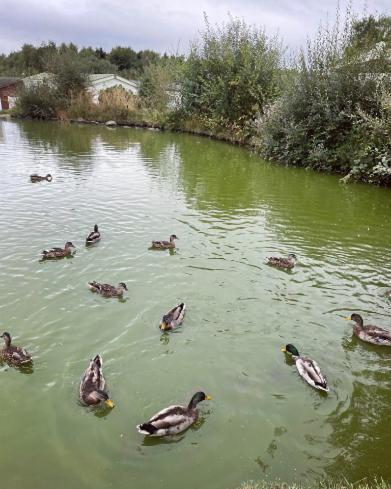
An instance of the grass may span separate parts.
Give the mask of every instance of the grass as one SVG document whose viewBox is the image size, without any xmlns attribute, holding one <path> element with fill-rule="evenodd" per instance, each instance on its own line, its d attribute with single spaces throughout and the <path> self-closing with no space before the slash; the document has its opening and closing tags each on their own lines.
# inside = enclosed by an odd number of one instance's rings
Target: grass
<svg viewBox="0 0 391 489">
<path fill-rule="evenodd" d="M 353 483 L 343 479 L 339 481 L 327 480 L 317 482 L 319 483 L 307 484 L 295 483 L 289 484 L 282 482 L 252 481 L 243 482 L 238 489 L 391 489 L 391 484 L 380 478 L 375 478 L 370 480 L 366 479 Z"/>
</svg>

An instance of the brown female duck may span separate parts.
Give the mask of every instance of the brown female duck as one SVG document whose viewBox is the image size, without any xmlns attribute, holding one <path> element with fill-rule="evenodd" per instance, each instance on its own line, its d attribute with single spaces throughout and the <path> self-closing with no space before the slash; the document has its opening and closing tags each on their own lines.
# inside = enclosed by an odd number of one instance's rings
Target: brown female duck
<svg viewBox="0 0 391 489">
<path fill-rule="evenodd" d="M 391 331 L 386 330 L 377 326 L 372 325 L 368 325 L 364 326 L 363 318 L 357 313 L 354 313 L 350 316 L 345 318 L 345 319 L 354 321 L 353 329 L 353 333 L 359 338 L 364 341 L 376 345 L 387 346 L 391 346 Z"/>
<path fill-rule="evenodd" d="M 50 182 L 52 181 L 52 177 L 51 174 L 47 174 L 46 176 L 41 176 L 37 174 L 32 174 L 31 176 L 30 174 L 30 179 L 33 183 L 46 180 L 46 181 Z"/>
<path fill-rule="evenodd" d="M 92 292 L 98 293 L 105 297 L 122 297 L 124 292 L 128 290 L 126 284 L 122 282 L 116 287 L 112 285 L 108 284 L 100 283 L 95 281 L 87 283 Z"/>
<path fill-rule="evenodd" d="M 4 332 L 1 336 L 4 340 L 5 344 L 4 348 L 0 351 L 0 357 L 7 362 L 11 364 L 16 366 L 28 364 L 32 361 L 32 357 L 24 348 L 16 346 L 11 345 L 11 337 L 8 332 Z"/>
<path fill-rule="evenodd" d="M 71 243 L 73 242 L 66 242 L 64 248 L 52 248 L 48 250 L 43 250 L 42 253 L 42 260 L 51 259 L 57 259 L 66 257 L 72 255 L 72 249 L 75 249 L 75 246 Z"/>
<path fill-rule="evenodd" d="M 297 259 L 296 255 L 292 253 L 290 254 L 289 254 L 287 258 L 281 257 L 268 257 L 267 260 L 268 264 L 272 265 L 279 268 L 287 269 L 291 269 L 295 266 Z"/>
<path fill-rule="evenodd" d="M 152 241 L 152 245 L 151 248 L 154 249 L 174 249 L 176 245 L 175 244 L 175 240 L 180 239 L 174 234 L 172 234 L 169 239 L 169 241 Z"/>
</svg>

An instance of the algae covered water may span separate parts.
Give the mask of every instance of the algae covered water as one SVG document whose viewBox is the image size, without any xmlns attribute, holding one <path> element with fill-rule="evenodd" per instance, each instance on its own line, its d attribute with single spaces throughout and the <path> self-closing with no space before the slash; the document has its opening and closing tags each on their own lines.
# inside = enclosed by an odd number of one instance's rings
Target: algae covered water
<svg viewBox="0 0 391 489">
<path fill-rule="evenodd" d="M 0 418 L 2 482 L 8 489 L 52 487 L 60 489 L 81 488 L 234 488 L 247 479 L 313 481 L 323 477 L 344 476 L 353 481 L 374 474 L 391 480 L 390 351 L 362 343 L 352 337 L 352 324 L 341 318 L 356 311 L 369 321 L 389 329 L 391 304 L 384 293 L 391 288 L 391 191 L 364 185 L 341 185 L 337 177 L 269 164 L 243 149 L 198 137 L 143 130 L 30 122 L 0 122 L 0 328 L 10 332 L 34 357 L 33 373 L 22 373 L 3 364 L 0 368 L 2 403 Z M 195 426 L 177 438 L 145 440 L 134 427 L 168 404 L 186 403 L 197 389 L 206 391 L 214 400 L 199 404 L 200 418 Z M 110 413 L 88 409 L 78 404 L 78 384 L 91 356 L 102 354 L 107 385 L 116 406 Z M 289 342 L 318 362 L 331 385 L 327 396 L 305 384 L 279 348 Z M 182 328 L 168 335 L 161 335 L 158 325 L 162 315 L 181 300 L 186 302 L 188 310 Z M 85 284 L 92 280 L 111 283 L 126 282 L 129 292 L 122 301 L 106 299 L 91 293 Z M 71 240 L 77 248 L 74 258 L 53 262 L 39 262 L 40 250 L 62 245 Z M 290 273 L 266 266 L 267 255 L 286 255 L 293 251 L 300 261 Z M 174 232 L 179 238 L 176 252 L 147 250 L 152 239 L 167 239 Z M 97 222 L 103 238 L 95 247 L 85 248 L 84 239 Z M 53 182 L 30 183 L 30 173 L 53 174 Z"/>
</svg>

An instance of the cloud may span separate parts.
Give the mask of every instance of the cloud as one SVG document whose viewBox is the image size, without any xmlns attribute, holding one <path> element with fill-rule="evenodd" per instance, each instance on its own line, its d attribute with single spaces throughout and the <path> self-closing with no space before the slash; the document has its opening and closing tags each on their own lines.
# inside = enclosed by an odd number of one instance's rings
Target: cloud
<svg viewBox="0 0 391 489">
<path fill-rule="evenodd" d="M 279 33 L 287 45 L 297 47 L 305 42 L 307 35 L 312 36 L 320 22 L 326 20 L 328 16 L 333 20 L 337 5 L 337 0 L 245 0 L 166 0 L 162 1 L 148 0 L 137 2 L 130 0 L 48 0 L 2 0 L 2 14 L 0 18 L 0 51 L 7 52 L 20 48 L 23 43 L 39 44 L 51 40 L 58 42 L 73 42 L 80 46 L 102 47 L 108 49 L 116 45 L 129 45 L 135 49 L 152 49 L 162 52 L 185 52 L 203 27 L 203 13 L 206 12 L 211 23 L 221 23 L 227 20 L 227 13 L 242 18 L 248 23 L 264 27 L 269 34 Z M 389 0 L 367 0 L 367 10 L 372 13 L 376 12 L 389 13 Z M 356 10 L 363 10 L 364 0 L 355 1 Z M 344 10 L 347 0 L 341 2 L 341 9 Z"/>
</svg>

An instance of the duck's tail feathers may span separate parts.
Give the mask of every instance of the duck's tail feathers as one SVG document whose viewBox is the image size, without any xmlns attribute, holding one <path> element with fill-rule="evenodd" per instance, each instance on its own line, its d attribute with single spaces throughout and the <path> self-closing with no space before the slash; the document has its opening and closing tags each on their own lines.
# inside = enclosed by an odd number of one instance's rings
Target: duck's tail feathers
<svg viewBox="0 0 391 489">
<path fill-rule="evenodd" d="M 137 428 L 138 432 L 142 434 L 149 435 L 156 433 L 157 430 L 158 432 L 158 429 L 150 423 L 145 423 L 137 426 Z"/>
<path fill-rule="evenodd" d="M 100 368 L 102 368 L 103 363 L 102 358 L 99 353 L 93 358 L 93 362 Z"/>
</svg>

